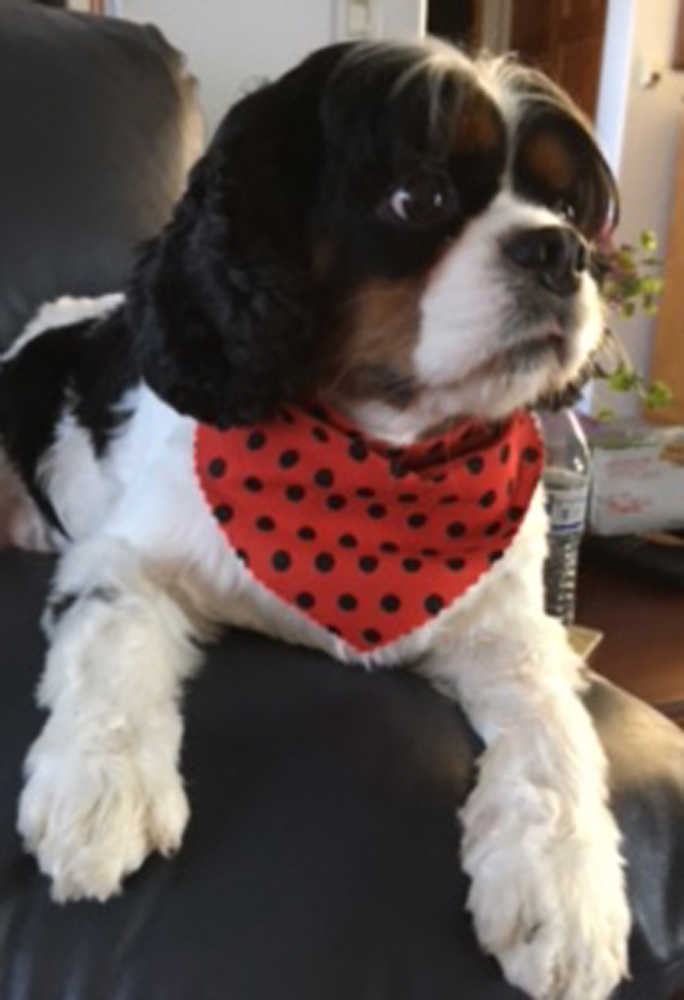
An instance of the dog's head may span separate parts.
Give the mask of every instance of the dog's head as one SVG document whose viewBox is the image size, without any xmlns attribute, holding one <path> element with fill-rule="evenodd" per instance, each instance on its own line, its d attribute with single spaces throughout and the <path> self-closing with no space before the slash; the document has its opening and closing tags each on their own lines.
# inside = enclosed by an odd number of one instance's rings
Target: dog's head
<svg viewBox="0 0 684 1000">
<path fill-rule="evenodd" d="M 592 268 L 592 242 L 615 218 L 617 197 L 614 181 L 584 119 L 567 97 L 542 75 L 506 59 L 471 60 L 447 45 L 340 44 L 317 52 L 279 80 L 247 96 L 230 111 L 191 176 L 188 190 L 166 230 L 144 250 L 130 290 L 128 310 L 139 335 L 143 371 L 150 385 L 176 409 L 220 426 L 265 419 L 280 403 L 318 396 L 330 401 L 375 433 L 407 440 L 448 419 L 467 414 L 498 418 L 517 408 L 560 393 L 583 376 L 602 335 L 602 311 Z"/>
</svg>

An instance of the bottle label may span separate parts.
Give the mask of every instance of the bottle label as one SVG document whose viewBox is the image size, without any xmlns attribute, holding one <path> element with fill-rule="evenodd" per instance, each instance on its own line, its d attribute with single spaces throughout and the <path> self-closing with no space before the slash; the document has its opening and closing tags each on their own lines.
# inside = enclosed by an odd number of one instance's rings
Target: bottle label
<svg viewBox="0 0 684 1000">
<path fill-rule="evenodd" d="M 584 526 L 587 503 L 588 489 L 586 485 L 570 487 L 559 490 L 546 485 L 546 507 L 550 524 L 550 530 L 552 534 L 570 534 L 582 531 Z"/>
</svg>

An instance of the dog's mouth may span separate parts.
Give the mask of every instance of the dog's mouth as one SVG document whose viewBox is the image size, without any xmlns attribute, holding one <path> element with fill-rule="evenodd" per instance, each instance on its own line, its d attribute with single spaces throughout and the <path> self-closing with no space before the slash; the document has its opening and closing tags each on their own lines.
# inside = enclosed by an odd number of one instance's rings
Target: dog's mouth
<svg viewBox="0 0 684 1000">
<path fill-rule="evenodd" d="M 456 389 L 473 380 L 482 380 L 499 376 L 525 374 L 543 367 L 562 369 L 569 359 L 572 335 L 563 330 L 559 324 L 551 323 L 542 330 L 530 335 L 519 338 L 516 342 L 496 351 L 465 374 L 447 381 L 444 386 Z"/>
<path fill-rule="evenodd" d="M 503 371 L 529 370 L 531 368 L 547 364 L 555 359 L 559 366 L 563 366 L 567 360 L 569 346 L 567 334 L 561 330 L 560 326 L 554 325 L 543 333 L 528 339 L 524 339 L 514 345 L 495 355 L 485 363 L 483 374 L 497 374 Z"/>
</svg>

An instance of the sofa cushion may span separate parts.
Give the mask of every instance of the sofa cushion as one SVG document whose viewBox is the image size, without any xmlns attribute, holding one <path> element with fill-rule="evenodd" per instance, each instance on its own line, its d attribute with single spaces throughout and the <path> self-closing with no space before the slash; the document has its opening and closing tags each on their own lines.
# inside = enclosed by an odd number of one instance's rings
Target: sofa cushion
<svg viewBox="0 0 684 1000">
<path fill-rule="evenodd" d="M 0 115 L 3 131 L 0 195 L 0 349 L 9 345 L 40 303 L 65 294 L 94 295 L 120 289 L 131 263 L 133 247 L 162 227 L 184 185 L 187 168 L 201 150 L 202 130 L 193 80 L 187 75 L 181 57 L 154 27 L 56 10 L 19 0 L 0 2 Z"/>
</svg>

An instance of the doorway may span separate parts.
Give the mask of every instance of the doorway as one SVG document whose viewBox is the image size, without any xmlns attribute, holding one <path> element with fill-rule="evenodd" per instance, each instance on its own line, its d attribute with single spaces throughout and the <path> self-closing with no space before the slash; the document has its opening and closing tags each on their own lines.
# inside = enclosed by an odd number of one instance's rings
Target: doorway
<svg viewBox="0 0 684 1000">
<path fill-rule="evenodd" d="M 427 19 L 427 32 L 474 51 L 484 47 L 494 52 L 515 51 L 524 62 L 542 70 L 566 90 L 593 121 L 596 113 L 608 0 L 529 0 L 428 0 Z"/>
</svg>

